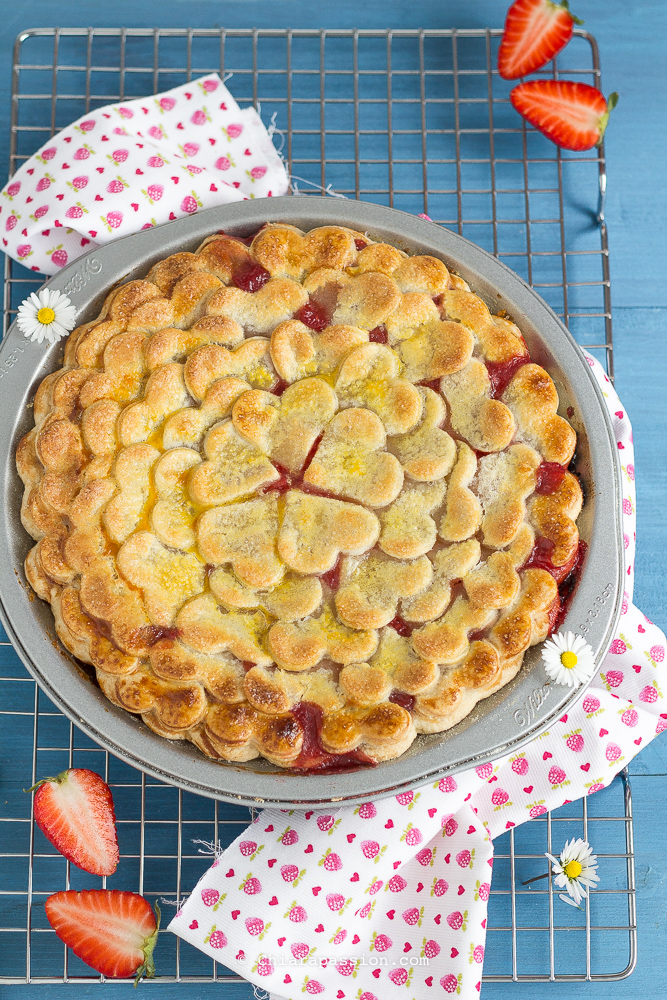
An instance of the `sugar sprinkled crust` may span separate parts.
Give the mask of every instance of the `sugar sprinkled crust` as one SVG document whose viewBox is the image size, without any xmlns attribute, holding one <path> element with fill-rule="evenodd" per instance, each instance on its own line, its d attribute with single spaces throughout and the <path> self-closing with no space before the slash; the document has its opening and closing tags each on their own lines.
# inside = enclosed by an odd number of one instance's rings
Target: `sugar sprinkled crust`
<svg viewBox="0 0 667 1000">
<path fill-rule="evenodd" d="M 267 225 L 247 245 L 231 236 L 212 235 L 196 253 L 178 253 L 156 264 L 146 278 L 111 291 L 99 316 L 70 335 L 62 368 L 43 380 L 34 398 L 35 427 L 21 440 L 15 458 L 25 489 L 21 520 L 36 543 L 26 559 L 26 576 L 39 597 L 51 603 L 60 640 L 78 658 L 93 665 L 104 694 L 166 738 L 189 740 L 214 759 L 245 761 L 260 755 L 283 767 L 339 766 L 400 756 L 418 734 L 446 731 L 517 674 L 527 648 L 547 637 L 559 605 L 557 584 L 571 570 L 580 543 L 576 523 L 583 501 L 578 479 L 568 471 L 577 436 L 558 410 L 558 395 L 548 372 L 531 362 L 519 330 L 508 318 L 496 316 L 440 259 L 406 253 L 342 227 L 321 227 L 306 234 L 287 225 Z"/>
</svg>

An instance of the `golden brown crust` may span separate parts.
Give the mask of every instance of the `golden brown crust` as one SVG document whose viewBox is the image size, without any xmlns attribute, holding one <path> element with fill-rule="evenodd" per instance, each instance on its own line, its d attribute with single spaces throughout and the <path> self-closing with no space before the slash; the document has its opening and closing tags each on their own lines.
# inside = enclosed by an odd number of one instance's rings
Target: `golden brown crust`
<svg viewBox="0 0 667 1000">
<path fill-rule="evenodd" d="M 34 397 L 35 426 L 19 443 L 15 460 L 25 487 L 21 520 L 36 542 L 24 565 L 31 587 L 52 606 L 58 637 L 69 651 L 94 667 L 103 693 L 165 738 L 189 740 L 212 758 L 241 762 L 260 755 L 283 767 L 301 766 L 305 732 L 302 707 L 321 712 L 321 752 L 335 754 L 359 750 L 376 761 L 397 757 L 420 734 L 449 729 L 518 672 L 526 649 L 546 636 L 558 591 L 553 574 L 527 565 L 537 537 L 547 545 L 556 577 L 571 566 L 577 551 L 581 488 L 569 471 L 552 493 L 539 492 L 541 462 L 569 463 L 577 439 L 558 411 L 557 389 L 542 367 L 524 362 L 497 400 L 490 365 L 530 361 L 519 330 L 508 318 L 493 315 L 464 282 L 433 256 L 414 256 L 349 229 L 326 225 L 306 234 L 288 225 L 267 225 L 247 244 L 217 233 L 193 253 L 178 253 L 156 264 L 147 277 L 111 291 L 98 317 L 74 331 L 66 344 L 64 368 L 44 378 Z M 254 268 L 264 277 L 253 293 L 238 279 Z"/>
</svg>

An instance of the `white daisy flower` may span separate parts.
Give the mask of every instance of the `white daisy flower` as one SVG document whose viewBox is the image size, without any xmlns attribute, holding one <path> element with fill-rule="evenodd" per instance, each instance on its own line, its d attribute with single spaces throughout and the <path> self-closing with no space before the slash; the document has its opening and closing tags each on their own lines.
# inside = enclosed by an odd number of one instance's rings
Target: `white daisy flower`
<svg viewBox="0 0 667 1000">
<path fill-rule="evenodd" d="M 76 311 L 69 298 L 63 293 L 57 290 L 43 289 L 36 293 L 32 293 L 19 307 L 17 317 L 17 325 L 27 339 L 41 343 L 46 340 L 52 345 L 68 334 L 75 327 Z"/>
<path fill-rule="evenodd" d="M 552 869 L 555 885 L 562 889 L 566 889 L 567 894 L 559 894 L 559 898 L 565 902 L 578 908 L 581 901 L 587 897 L 587 890 L 594 888 L 599 879 L 597 872 L 597 856 L 593 854 L 591 847 L 587 842 L 580 838 L 576 840 L 567 841 L 558 859 L 546 852 L 547 857 L 552 863 Z"/>
<path fill-rule="evenodd" d="M 557 683 L 568 686 L 577 687 L 591 678 L 595 670 L 594 655 L 591 646 L 582 638 L 569 631 L 565 633 L 559 632 L 543 644 L 542 656 L 548 676 Z"/>
</svg>

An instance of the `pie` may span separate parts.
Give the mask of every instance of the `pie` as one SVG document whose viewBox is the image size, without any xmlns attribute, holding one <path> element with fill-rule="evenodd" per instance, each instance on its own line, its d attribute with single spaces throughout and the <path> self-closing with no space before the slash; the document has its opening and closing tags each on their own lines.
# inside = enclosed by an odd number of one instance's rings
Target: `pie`
<svg viewBox="0 0 667 1000">
<path fill-rule="evenodd" d="M 549 373 L 532 361 L 518 327 L 505 315 L 494 315 L 463 280 L 433 256 L 414 256 L 349 229 L 327 225 L 305 233 L 288 225 L 271 223 L 247 240 L 217 233 L 194 252 L 177 253 L 109 294 L 98 317 L 74 330 L 66 345 L 63 367 L 43 380 L 34 398 L 34 427 L 18 444 L 17 466 L 25 487 L 21 521 L 36 543 L 26 559 L 26 576 L 37 595 L 51 604 L 60 641 L 76 658 L 93 666 L 103 694 L 168 739 L 189 740 L 211 759 L 245 761 L 261 756 L 281 767 L 307 771 L 366 766 L 402 755 L 418 735 L 449 730 L 518 673 L 526 650 L 556 628 L 585 550 L 575 523 L 583 504 L 580 483 L 569 467 L 576 447 L 576 431 L 558 412 L 559 398 Z"/>
</svg>

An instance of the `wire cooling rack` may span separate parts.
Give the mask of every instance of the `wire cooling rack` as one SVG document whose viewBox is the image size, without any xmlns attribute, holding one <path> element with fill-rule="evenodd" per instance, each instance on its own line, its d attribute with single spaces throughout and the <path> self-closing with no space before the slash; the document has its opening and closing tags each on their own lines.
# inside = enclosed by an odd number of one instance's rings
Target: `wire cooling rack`
<svg viewBox="0 0 667 1000">
<path fill-rule="evenodd" d="M 607 237 L 603 211 L 606 176 L 603 149 L 581 155 L 563 153 L 519 120 L 508 102 L 509 85 L 494 72 L 499 30 L 454 31 L 35 29 L 21 33 L 14 49 L 10 151 L 11 174 L 57 130 L 94 107 L 171 88 L 199 75 L 219 71 L 241 105 L 256 104 L 267 124 L 273 123 L 299 194 L 329 192 L 425 213 L 497 255 L 534 286 L 613 378 L 613 357 Z M 54 851 L 33 823 L 31 797 L 22 792 L 38 778 L 71 766 L 92 767 L 111 784 L 116 802 L 121 858 L 118 873 L 103 884 L 142 892 L 150 901 L 185 897 L 210 863 L 210 844 L 228 845 L 249 821 L 248 810 L 201 798 L 150 779 L 97 747 L 57 711 L 27 674 L 5 637 L 0 644 L 0 713 L 3 717 L 0 765 L 0 983 L 89 983 L 101 980 L 60 944 L 46 922 L 42 901 L 57 889 L 100 886 L 101 880 L 77 870 Z M 637 956 L 631 788 L 624 773 L 606 791 L 539 817 L 497 840 L 490 903 L 484 982 L 610 980 L 628 976 Z M 600 857 L 601 887 L 581 912 L 562 905 L 543 881 L 524 888 L 522 882 L 546 870 L 544 850 L 555 851 L 571 836 L 589 838 Z M 160 936 L 157 982 L 234 982 L 238 979 L 171 935 Z M 543 74 L 600 84 L 597 44 L 588 33 L 577 31 L 571 45 Z M 5 331 L 22 299 L 40 283 L 26 267 L 7 260 L 4 300 Z"/>
</svg>

